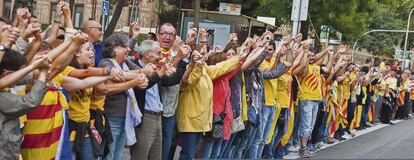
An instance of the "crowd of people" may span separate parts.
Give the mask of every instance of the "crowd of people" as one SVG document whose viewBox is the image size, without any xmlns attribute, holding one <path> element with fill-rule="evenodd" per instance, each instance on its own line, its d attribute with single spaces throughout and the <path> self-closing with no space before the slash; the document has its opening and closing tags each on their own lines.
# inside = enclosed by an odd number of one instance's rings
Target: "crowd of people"
<svg viewBox="0 0 414 160">
<path fill-rule="evenodd" d="M 311 49 L 312 40 L 304 39 L 301 34 L 293 36 L 286 32 L 278 45 L 274 40 L 274 33 L 267 31 L 260 36 L 248 37 L 242 44 L 236 34 L 232 33 L 223 49 L 210 49 L 207 29 L 190 29 L 183 42 L 171 23 L 162 24 L 157 34 L 149 33 L 147 39 L 137 44 L 140 28 L 138 22 L 130 25 L 130 34 L 114 33 L 103 40 L 101 23 L 91 20 L 85 22 L 80 30 L 74 29 L 68 2 L 59 2 L 54 17 L 54 22 L 43 31 L 37 18 L 26 8 L 19 8 L 13 21 L 0 16 L 0 62 L 0 159 L 82 159 L 87 160 L 98 159 L 121 160 L 125 147 L 129 148 L 131 159 L 167 160 L 173 158 L 178 145 L 181 149 L 179 159 L 281 159 L 290 152 L 298 152 L 301 157 L 312 157 L 321 147 L 355 136 L 355 132 L 380 123 L 393 124 L 393 119 L 407 119 L 412 117 L 412 101 L 414 97 L 410 69 L 399 68 L 398 62 L 387 61 L 376 58 L 368 58 L 365 64 L 354 64 L 345 44 L 329 46 L 317 53 Z"/>
</svg>

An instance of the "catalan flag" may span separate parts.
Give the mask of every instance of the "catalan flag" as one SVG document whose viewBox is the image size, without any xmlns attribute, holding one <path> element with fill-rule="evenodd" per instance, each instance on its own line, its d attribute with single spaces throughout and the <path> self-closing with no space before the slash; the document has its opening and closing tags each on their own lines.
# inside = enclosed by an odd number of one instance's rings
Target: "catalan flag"
<svg viewBox="0 0 414 160">
<path fill-rule="evenodd" d="M 23 142 L 21 145 L 21 152 L 23 159 L 61 159 L 62 147 L 68 145 L 64 145 L 65 129 L 65 124 L 64 126 L 66 114 L 65 110 L 68 106 L 66 99 L 63 93 L 57 87 L 53 86 L 49 86 L 48 91 L 42 101 L 40 106 L 39 106 L 31 112 L 27 114 L 27 121 L 25 126 L 23 130 L 24 138 Z"/>
</svg>

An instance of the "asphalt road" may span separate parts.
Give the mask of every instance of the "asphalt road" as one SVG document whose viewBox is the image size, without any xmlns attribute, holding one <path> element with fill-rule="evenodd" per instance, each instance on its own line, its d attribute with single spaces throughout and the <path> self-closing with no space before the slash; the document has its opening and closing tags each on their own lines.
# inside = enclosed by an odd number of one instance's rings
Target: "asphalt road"
<svg viewBox="0 0 414 160">
<path fill-rule="evenodd" d="M 327 148 L 316 153 L 317 155 L 313 159 L 414 159 L 414 120 L 406 120 L 408 121 L 403 121 L 394 125 L 388 126 L 363 135 L 354 138 L 350 140 Z"/>
</svg>

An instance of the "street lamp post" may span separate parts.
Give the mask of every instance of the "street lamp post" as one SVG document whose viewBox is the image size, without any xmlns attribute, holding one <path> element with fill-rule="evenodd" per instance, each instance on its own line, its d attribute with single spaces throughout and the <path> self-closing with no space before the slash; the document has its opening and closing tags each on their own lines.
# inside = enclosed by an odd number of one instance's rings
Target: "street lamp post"
<svg viewBox="0 0 414 160">
<path fill-rule="evenodd" d="M 408 33 L 410 26 L 411 16 L 414 10 L 414 8 L 410 10 L 409 16 L 407 22 L 407 26 L 405 38 L 404 49 L 404 54 L 406 53 L 407 49 L 408 35 L 409 31 Z M 405 65 L 405 61 L 403 61 L 403 65 Z"/>
<path fill-rule="evenodd" d="M 360 39 L 364 36 L 370 33 L 377 32 L 395 33 L 414 33 L 414 31 L 404 30 L 387 30 L 381 29 L 377 29 L 375 30 L 371 30 L 367 32 L 366 32 L 358 38 L 355 42 L 353 46 L 352 53 L 352 60 L 354 60 L 354 55 L 356 46 Z"/>
</svg>

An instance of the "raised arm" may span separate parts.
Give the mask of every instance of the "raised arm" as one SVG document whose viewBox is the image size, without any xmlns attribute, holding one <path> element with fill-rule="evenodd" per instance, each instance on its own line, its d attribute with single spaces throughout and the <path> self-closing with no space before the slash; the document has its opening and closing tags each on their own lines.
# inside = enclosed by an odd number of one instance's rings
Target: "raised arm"
<svg viewBox="0 0 414 160">
<path fill-rule="evenodd" d="M 10 49 L 12 46 L 16 41 L 20 34 L 17 28 L 13 27 L 10 25 L 5 25 L 1 28 L 0 29 L 0 44 L 4 45 L 5 47 Z M 0 63 L 5 53 L 4 51 L 0 51 Z"/>
<path fill-rule="evenodd" d="M 278 67 L 277 65 L 276 69 L 269 71 L 264 71 L 263 74 L 263 78 L 266 79 L 274 79 L 279 77 L 285 73 L 287 68 L 285 64 L 283 63 L 278 63 Z"/>
<path fill-rule="evenodd" d="M 266 55 L 264 55 L 264 50 L 265 48 L 263 47 L 259 47 L 261 48 L 257 48 L 251 52 L 254 54 L 250 54 L 250 55 L 243 64 L 241 68 L 241 70 L 244 70 L 253 66 L 254 65 L 258 66 L 257 67 L 261 64 L 259 63 L 255 63 L 255 62 L 259 62 L 257 61 L 262 62 L 264 60 Z M 262 60 L 258 60 L 260 59 Z"/>
<path fill-rule="evenodd" d="M 329 54 L 329 52 L 333 50 L 333 46 L 329 46 L 324 50 L 315 55 L 315 58 L 316 64 L 320 66 L 320 64 L 321 66 L 323 62 L 323 58 Z"/>
<path fill-rule="evenodd" d="M 41 38 L 42 38 L 40 34 L 40 31 L 36 32 L 35 33 L 35 38 L 29 46 L 27 50 L 25 55 L 24 55 L 27 61 L 31 61 L 32 60 L 34 55 L 38 52 L 41 46 Z"/>
<path fill-rule="evenodd" d="M 79 48 L 84 41 L 83 37 L 84 36 L 80 34 L 72 38 L 74 39 L 72 41 L 72 42 L 66 50 L 55 59 L 53 61 L 52 65 L 50 69 L 50 73 L 48 77 L 48 79 L 52 79 L 58 74 L 64 70 L 67 65 L 71 62 L 74 56 L 74 52 L 79 49 Z"/>
<path fill-rule="evenodd" d="M 56 11 L 54 21 L 52 24 L 46 39 L 44 40 L 49 43 L 53 43 L 56 40 L 61 21 L 63 12 L 62 9 L 64 5 L 64 2 L 59 2 L 56 7 Z"/>
<path fill-rule="evenodd" d="M 201 54 L 196 50 L 195 49 L 192 53 L 191 59 L 189 65 L 187 65 L 187 68 L 183 76 L 182 80 L 183 82 L 192 85 L 190 84 L 195 84 L 201 77 L 203 73 L 203 69 L 205 66 L 205 58 L 201 56 Z"/>
<path fill-rule="evenodd" d="M 293 63 L 292 70 L 292 75 L 301 75 L 301 73 L 304 73 L 305 69 L 307 65 L 306 66 L 307 60 L 307 52 L 305 52 L 301 49 L 300 48 L 300 52 L 299 54 L 295 59 Z"/>
<path fill-rule="evenodd" d="M 64 18 L 66 28 L 74 28 L 71 16 L 71 12 L 70 10 L 69 3 L 65 2 L 64 3 L 64 4 L 62 8 L 62 10 Z"/>
</svg>

